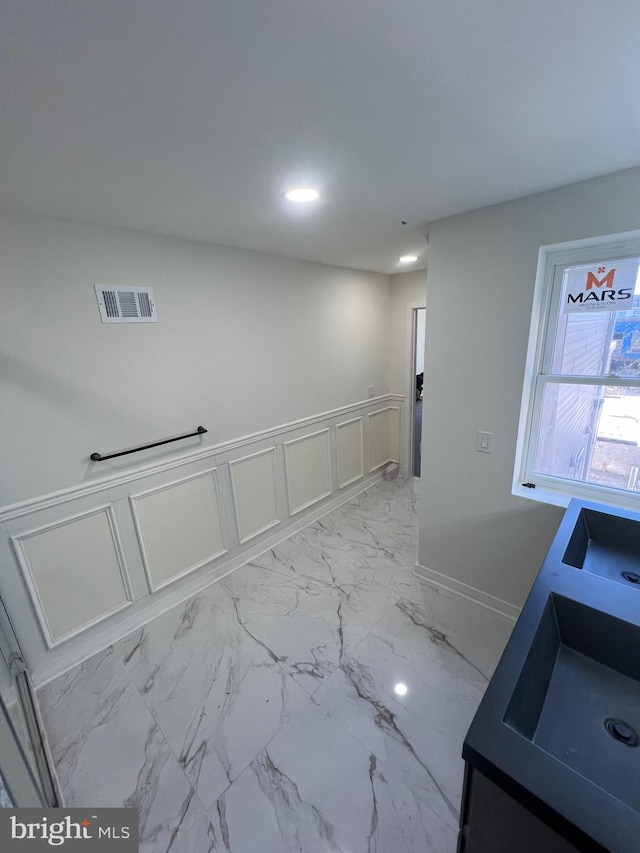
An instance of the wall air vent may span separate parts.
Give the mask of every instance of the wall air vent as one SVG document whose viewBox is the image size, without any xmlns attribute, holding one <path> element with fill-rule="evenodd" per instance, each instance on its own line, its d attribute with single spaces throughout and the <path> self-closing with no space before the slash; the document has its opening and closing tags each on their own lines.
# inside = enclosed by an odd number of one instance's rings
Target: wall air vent
<svg viewBox="0 0 640 853">
<path fill-rule="evenodd" d="M 110 287 L 95 285 L 95 290 L 98 302 L 102 323 L 140 323 L 157 322 L 157 315 L 152 288 L 146 287 L 131 288 L 122 286 Z"/>
</svg>

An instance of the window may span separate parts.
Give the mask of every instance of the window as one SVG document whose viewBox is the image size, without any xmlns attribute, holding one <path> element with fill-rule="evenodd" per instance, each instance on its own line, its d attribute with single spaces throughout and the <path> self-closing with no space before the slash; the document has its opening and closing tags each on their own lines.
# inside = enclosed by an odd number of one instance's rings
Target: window
<svg viewBox="0 0 640 853">
<path fill-rule="evenodd" d="M 640 239 L 626 235 L 624 239 L 609 238 L 605 241 L 581 241 L 572 247 L 545 247 L 541 250 L 522 404 L 513 493 L 565 506 L 572 495 L 625 506 L 640 504 Z"/>
</svg>

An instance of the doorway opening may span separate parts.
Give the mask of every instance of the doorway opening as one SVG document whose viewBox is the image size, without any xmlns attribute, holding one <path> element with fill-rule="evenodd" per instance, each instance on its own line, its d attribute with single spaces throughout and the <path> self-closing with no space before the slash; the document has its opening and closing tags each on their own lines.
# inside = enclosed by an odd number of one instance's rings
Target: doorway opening
<svg viewBox="0 0 640 853">
<path fill-rule="evenodd" d="M 422 426 L 425 337 L 426 308 L 413 308 L 413 320 L 412 374 L 414 381 L 411 412 L 412 432 L 411 452 L 412 460 L 412 472 L 414 477 L 421 477 L 421 446 Z"/>
</svg>

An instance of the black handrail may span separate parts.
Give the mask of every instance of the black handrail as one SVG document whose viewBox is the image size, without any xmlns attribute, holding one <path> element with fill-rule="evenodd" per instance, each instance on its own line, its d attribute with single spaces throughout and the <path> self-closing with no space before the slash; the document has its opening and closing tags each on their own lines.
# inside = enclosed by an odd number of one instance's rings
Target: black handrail
<svg viewBox="0 0 640 853">
<path fill-rule="evenodd" d="M 124 455 L 148 449 L 176 441 L 203 434 L 208 430 L 202 426 L 198 426 L 196 432 L 177 436 L 159 441 L 149 444 L 105 455 L 95 452 L 90 455 L 91 461 L 103 461 Z"/>
</svg>

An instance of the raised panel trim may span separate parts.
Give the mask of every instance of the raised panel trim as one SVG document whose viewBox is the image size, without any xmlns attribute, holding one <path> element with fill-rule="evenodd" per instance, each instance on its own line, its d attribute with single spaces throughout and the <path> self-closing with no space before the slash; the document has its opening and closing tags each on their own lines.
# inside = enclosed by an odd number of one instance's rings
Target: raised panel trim
<svg viewBox="0 0 640 853">
<path fill-rule="evenodd" d="M 389 410 L 397 413 L 397 439 L 396 456 L 391 456 L 388 461 L 393 462 L 399 463 L 401 452 L 401 410 L 399 406 L 388 406 Z"/>
<path fill-rule="evenodd" d="M 254 458 L 267 454 L 271 454 L 273 475 L 273 484 L 274 498 L 276 506 L 276 513 L 278 513 L 277 492 L 276 482 L 277 478 L 275 445 L 229 462 L 232 497 L 235 517 L 236 531 L 238 535 L 239 544 L 242 545 L 254 538 L 280 524 L 281 520 L 279 517 L 275 520 L 250 534 L 244 537 L 240 537 L 239 520 L 239 516 L 236 493 L 236 484 L 234 478 L 233 471 L 233 467 Z"/>
<path fill-rule="evenodd" d="M 53 523 L 49 523 L 9 537 L 16 557 L 21 574 L 27 588 L 40 630 L 48 650 L 53 649 L 117 613 L 129 607 L 134 602 L 131 584 L 116 521 L 113 504 L 107 503 L 86 511 L 79 512 Z M 33 537 L 101 513 L 106 515 L 116 557 L 127 600 L 116 607 L 81 625 L 61 637 L 55 638 L 48 622 L 44 605 L 40 597 L 35 580 L 32 574 L 25 548 L 23 546 L 24 541 Z"/>
<path fill-rule="evenodd" d="M 395 406 L 387 406 L 387 407 L 371 412 L 367 412 L 367 427 L 368 439 L 370 436 L 370 424 L 371 418 L 389 411 L 393 411 L 397 412 L 399 418 L 400 408 Z M 399 461 L 390 456 L 386 459 L 368 468 L 368 472 L 371 473 L 391 462 L 395 462 Z M 398 436 L 400 431 L 398 426 Z"/>
<path fill-rule="evenodd" d="M 158 591 L 202 567 L 223 555 L 229 551 L 229 542 L 228 533 L 224 517 L 221 511 L 222 498 L 217 475 L 217 465 L 204 471 L 178 478 L 162 485 L 135 494 L 128 497 L 147 582 L 151 593 Z M 151 565 L 144 536 L 142 523 L 137 504 L 138 500 L 148 496 L 171 488 L 185 482 L 205 477 L 212 475 L 218 506 L 218 517 L 222 536 L 223 548 L 179 573 L 160 583 L 154 582 L 151 570 Z"/>
<path fill-rule="evenodd" d="M 343 422 L 336 424 L 336 459 L 338 487 L 340 489 L 345 487 L 360 479 L 364 476 L 364 465 L 363 461 L 364 449 L 363 415 Z M 339 445 L 339 429 L 357 422 L 359 422 L 360 428 L 360 473 L 353 477 L 343 482 L 340 480 Z"/>
<path fill-rule="evenodd" d="M 329 496 L 333 493 L 332 483 L 331 462 L 331 444 L 330 439 L 331 427 L 326 428 L 291 440 L 287 442 L 283 442 L 285 463 L 285 478 L 289 511 L 290 517 L 310 507 Z M 327 466 L 329 485 L 328 491 L 297 507 L 292 506 L 289 476 L 289 462 L 287 452 L 287 448 L 293 445 L 310 439 L 323 434 L 328 434 L 327 449 Z"/>
</svg>

